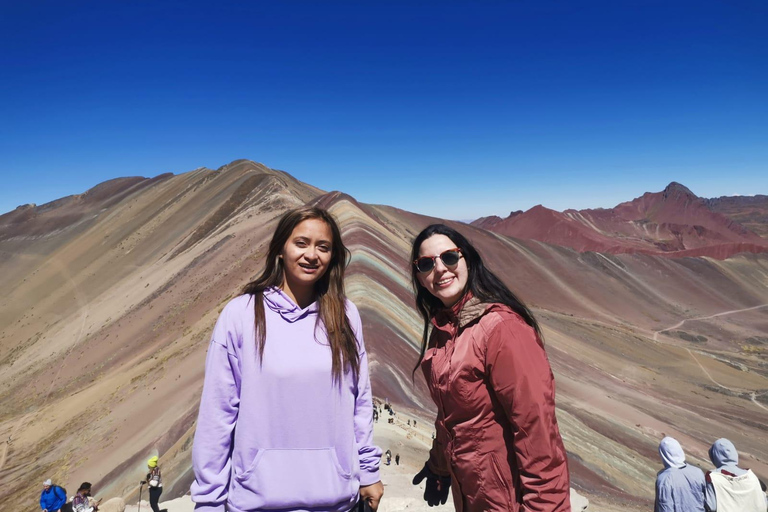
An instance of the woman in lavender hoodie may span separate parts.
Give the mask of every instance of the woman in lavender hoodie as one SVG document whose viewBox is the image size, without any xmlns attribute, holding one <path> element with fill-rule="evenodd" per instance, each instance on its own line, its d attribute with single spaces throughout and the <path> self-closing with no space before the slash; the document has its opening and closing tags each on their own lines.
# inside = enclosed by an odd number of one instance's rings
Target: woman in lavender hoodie
<svg viewBox="0 0 768 512">
<path fill-rule="evenodd" d="M 343 279 L 348 252 L 342 242 L 337 223 L 324 209 L 307 207 L 288 212 L 280 219 L 270 244 L 263 273 L 223 308 L 213 332 L 206 361 L 205 379 L 192 455 L 195 480 L 190 490 L 198 512 L 246 512 L 262 510 L 328 512 L 347 512 L 361 499 L 375 511 L 384 490 L 379 478 L 380 449 L 373 445 L 371 391 L 360 317 L 356 307 L 345 298 Z"/>
</svg>

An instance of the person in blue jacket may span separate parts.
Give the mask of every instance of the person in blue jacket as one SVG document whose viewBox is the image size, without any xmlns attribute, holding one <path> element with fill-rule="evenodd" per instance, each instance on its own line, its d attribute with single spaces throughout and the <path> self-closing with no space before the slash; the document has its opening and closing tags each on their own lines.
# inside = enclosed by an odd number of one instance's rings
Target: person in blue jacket
<svg viewBox="0 0 768 512">
<path fill-rule="evenodd" d="M 671 437 L 664 437 L 659 446 L 659 453 L 666 468 L 658 473 L 656 484 L 655 512 L 704 512 L 704 499 L 705 485 L 704 474 L 702 470 L 685 462 L 685 454 L 678 441 Z"/>
<path fill-rule="evenodd" d="M 53 485 L 50 478 L 43 483 L 43 490 L 40 497 L 40 506 L 43 512 L 58 512 L 63 507 L 66 502 L 66 492 L 59 486 Z"/>
</svg>

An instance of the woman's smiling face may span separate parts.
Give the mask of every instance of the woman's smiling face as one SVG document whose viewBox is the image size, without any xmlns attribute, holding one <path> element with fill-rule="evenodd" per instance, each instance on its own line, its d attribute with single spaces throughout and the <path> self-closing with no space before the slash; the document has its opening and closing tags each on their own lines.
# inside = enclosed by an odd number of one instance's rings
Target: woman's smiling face
<svg viewBox="0 0 768 512">
<path fill-rule="evenodd" d="M 435 266 L 431 271 L 423 273 L 417 273 L 417 278 L 420 284 L 447 307 L 452 306 L 463 296 L 467 284 L 468 272 L 465 258 L 461 257 L 456 265 L 447 268 L 440 258 L 435 259 Z M 447 236 L 440 234 L 436 234 L 423 241 L 419 249 L 418 257 L 432 257 L 437 256 L 448 250 L 456 249 L 456 244 Z"/>
<path fill-rule="evenodd" d="M 328 269 L 332 254 L 332 233 L 330 227 L 322 219 L 308 219 L 299 223 L 293 230 L 283 247 L 279 257 L 283 260 L 284 274 L 284 286 L 295 292 L 312 288 Z"/>
</svg>

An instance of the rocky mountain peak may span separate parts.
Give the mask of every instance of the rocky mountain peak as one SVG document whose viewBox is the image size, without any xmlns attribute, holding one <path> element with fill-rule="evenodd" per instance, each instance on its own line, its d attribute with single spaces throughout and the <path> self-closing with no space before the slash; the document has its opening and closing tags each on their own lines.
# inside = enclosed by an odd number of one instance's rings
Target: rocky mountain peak
<svg viewBox="0 0 768 512">
<path fill-rule="evenodd" d="M 689 189 L 683 185 L 677 182 L 672 181 L 662 192 L 664 199 L 678 197 L 683 196 L 687 196 L 691 198 L 697 198 L 697 196 Z"/>
</svg>

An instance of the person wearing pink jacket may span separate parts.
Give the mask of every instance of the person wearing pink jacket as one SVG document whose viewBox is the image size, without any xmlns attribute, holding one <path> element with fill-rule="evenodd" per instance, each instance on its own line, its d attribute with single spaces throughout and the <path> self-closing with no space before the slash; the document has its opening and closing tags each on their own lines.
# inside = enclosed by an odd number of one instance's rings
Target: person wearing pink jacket
<svg viewBox="0 0 768 512">
<path fill-rule="evenodd" d="M 432 506 L 445 503 L 450 489 L 458 512 L 520 511 L 561 512 L 571 511 L 569 476 L 566 456 L 555 414 L 555 385 L 538 324 L 528 308 L 485 266 L 478 252 L 462 234 L 443 224 L 427 226 L 415 239 L 412 248 L 412 274 L 417 306 L 425 322 L 419 363 L 438 411 L 435 424 L 437 433 L 427 463 L 414 479 L 414 485 L 426 479 L 425 500 Z"/>
</svg>

